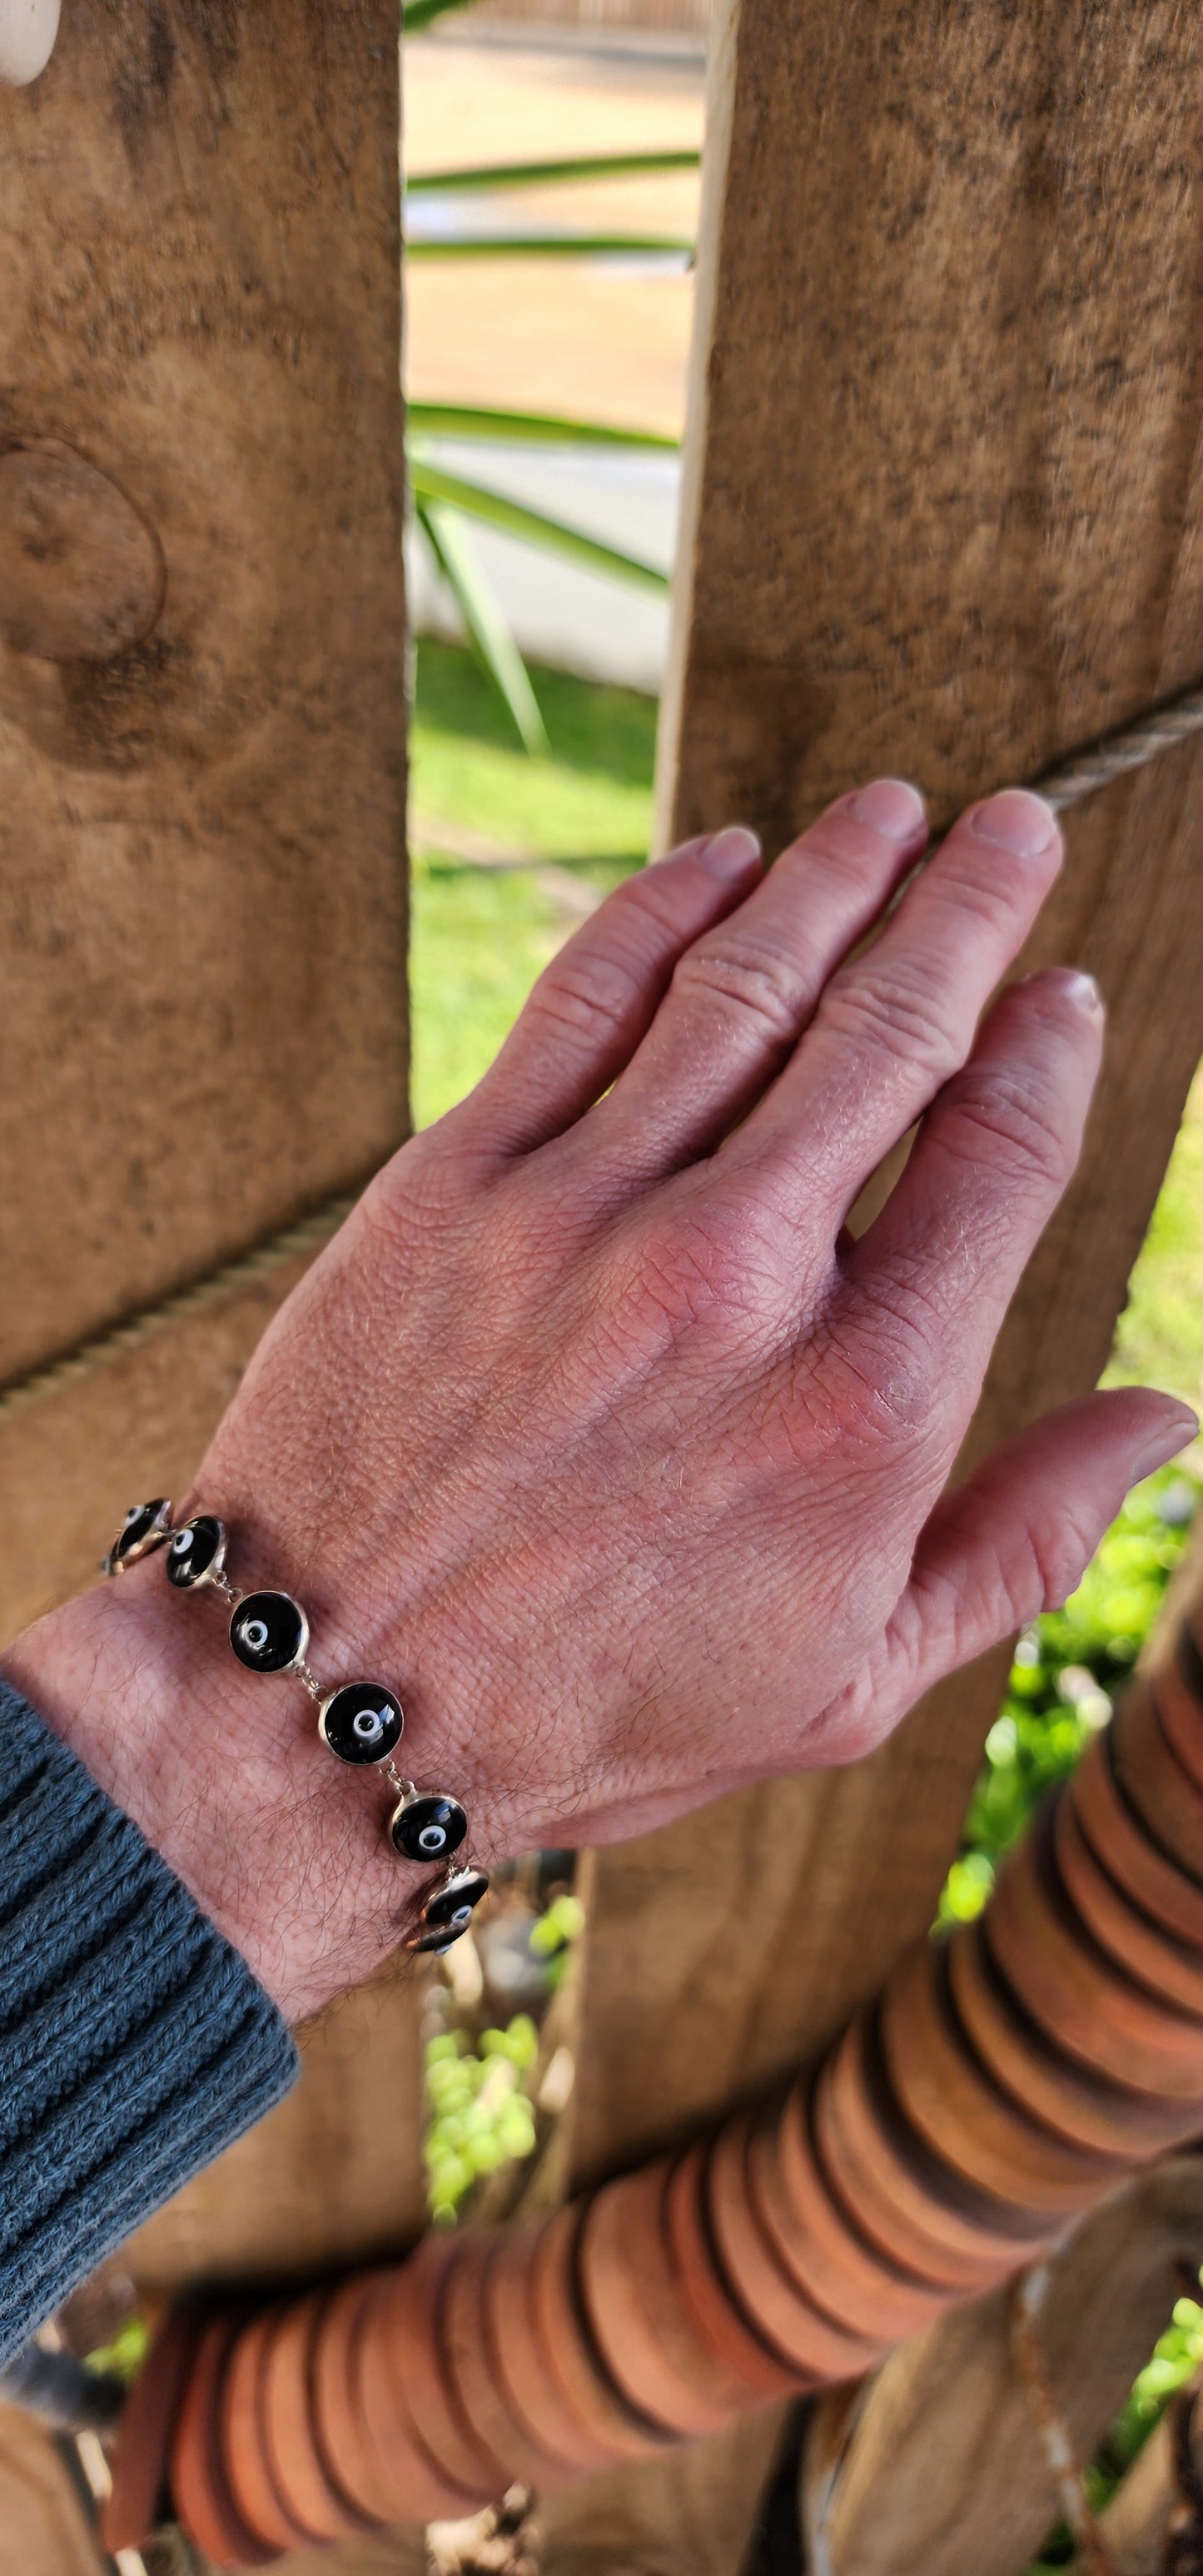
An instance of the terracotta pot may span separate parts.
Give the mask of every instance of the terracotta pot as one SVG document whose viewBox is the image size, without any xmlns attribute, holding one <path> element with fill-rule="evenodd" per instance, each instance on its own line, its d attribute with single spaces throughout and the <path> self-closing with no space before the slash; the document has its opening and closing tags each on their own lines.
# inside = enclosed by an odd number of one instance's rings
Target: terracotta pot
<svg viewBox="0 0 1203 2576">
<path fill-rule="evenodd" d="M 1165 1738 L 1199 1796 L 1203 1798 L 1203 1709 L 1198 1692 L 1203 1676 L 1199 1652 L 1188 1631 L 1183 1631 L 1162 1664 L 1149 1677 L 1150 1692 Z"/>
<path fill-rule="evenodd" d="M 587 2319 L 607 2369 L 632 2405 L 677 2436 L 698 2436 L 721 2429 L 750 2404 L 748 2387 L 702 2340 L 684 2303 L 667 2242 L 664 2200 L 671 2159 L 658 2159 L 652 2166 L 602 2187 L 587 2206 L 577 2260 Z"/>
<path fill-rule="evenodd" d="M 140 2549 L 159 2522 L 166 2493 L 168 2455 L 174 2424 L 191 2369 L 201 2326 L 199 2314 L 185 2303 L 170 2309 L 154 2334 L 149 2352 L 124 2404 L 113 2466 L 113 2487 L 101 2513 L 101 2543 L 107 2554 Z"/>
<path fill-rule="evenodd" d="M 1157 1842 L 1139 1810 L 1132 1805 L 1117 1783 L 1109 1731 L 1088 1744 L 1068 1785 L 1067 1795 L 1091 1850 L 1126 1894 L 1175 1938 L 1203 1948 L 1203 1890 Z"/>
<path fill-rule="evenodd" d="M 200 2332 L 174 2430 L 170 2458 L 170 2489 L 176 2516 L 197 2547 L 219 2567 L 234 2569 L 268 2564 L 278 2553 L 273 2545 L 262 2542 L 242 2521 L 227 2488 L 219 2450 L 219 2426 L 222 2386 L 227 2361 L 243 2320 L 239 2313 L 225 2313 L 209 2319 Z"/>
<path fill-rule="evenodd" d="M 748 2182 L 755 2210 L 779 2262 L 813 2303 L 851 2333 L 899 2339 L 919 2329 L 947 2306 L 947 2293 L 908 2274 L 870 2244 L 850 2222 L 827 2184 L 810 2131 L 811 2086 L 798 2082 L 777 2114 L 753 2124 L 748 2146 Z"/>
<path fill-rule="evenodd" d="M 764 2403 L 815 2384 L 812 2378 L 787 2364 L 751 2327 L 734 2298 L 717 2259 L 711 2236 L 705 2190 L 709 2143 L 702 2139 L 684 2153 L 669 2173 L 664 2202 L 665 2218 L 675 2271 L 694 2327 L 709 2349 L 746 2388 L 753 2403 Z"/>
<path fill-rule="evenodd" d="M 291 2514 L 270 2468 L 265 2451 L 262 2405 L 265 2351 L 282 2311 L 275 2306 L 248 2320 L 232 2342 L 222 2378 L 219 2407 L 219 2451 L 225 2486 L 241 2523 L 274 2553 L 310 2546 L 319 2537 Z"/>
<path fill-rule="evenodd" d="M 977 2191 L 931 2153 L 907 2126 L 889 2092 L 874 2015 L 858 2015 L 821 2068 L 815 2090 L 815 2135 L 824 2171 L 853 2220 L 884 2252 L 930 2283 L 969 2296 L 1026 2262 L 1052 2231 L 1048 2218 L 1021 2226 L 1013 2213 Z"/>
<path fill-rule="evenodd" d="M 572 2482 L 572 2465 L 552 2453 L 512 2407 L 496 2366 L 485 2299 L 485 2283 L 500 2244 L 497 2231 L 474 2231 L 452 2245 L 439 2312 L 438 2337 L 443 2376 L 470 2431 L 476 2455 L 492 2461 L 491 2498 L 496 2501 L 515 2480 L 554 2491 Z"/>
<path fill-rule="evenodd" d="M 1171 1748 L 1159 1719 L 1147 1676 L 1137 1675 L 1125 1693 L 1110 1730 L 1112 1762 L 1117 1783 L 1154 1838 L 1180 1869 L 1203 1889 L 1203 1797 Z"/>
<path fill-rule="evenodd" d="M 1005 2092 L 1067 2138 L 1107 2156 L 1113 2153 L 1136 2165 L 1189 2131 L 1189 2116 L 1180 2102 L 1108 2082 L 1059 2050 L 1016 1998 L 985 1947 L 980 1922 L 955 1930 L 948 1946 L 950 1988 L 958 2014 L 979 2054 Z"/>
<path fill-rule="evenodd" d="M 368 2305 L 362 2337 L 361 2386 L 375 2373 L 400 2388 L 419 2441 L 437 2470 L 461 2496 L 472 2500 L 462 2510 L 474 2510 L 499 2498 L 513 2478 L 509 2463 L 492 2451 L 466 2415 L 441 2331 L 441 2310 L 451 2271 L 464 2261 L 465 2246 L 479 2246 L 480 2240 L 443 2235 L 425 2238 Z"/>
<path fill-rule="evenodd" d="M 317 2445 L 311 2401 L 313 2353 L 332 2296 L 328 2285 L 290 2304 L 280 2312 L 265 2349 L 262 2380 L 261 2420 L 267 2464 L 289 2515 L 316 2540 L 331 2540 L 373 2528 L 373 2520 L 354 2508 L 327 2474 Z"/>
<path fill-rule="evenodd" d="M 1197 2023 L 1139 1987 L 1097 1947 L 1055 1875 L 1048 1813 L 1008 1856 L 983 1919 L 984 1944 L 1014 1992 L 1057 2046 L 1114 2082 L 1188 2102 L 1203 2100 L 1203 2031 Z"/>
<path fill-rule="evenodd" d="M 573 2474 L 584 2475 L 613 2462 L 619 2455 L 611 2445 L 587 2431 L 567 2401 L 550 2364 L 536 2318 L 532 2278 L 541 2233 L 540 2229 L 507 2227 L 501 2231 L 484 2283 L 485 2311 L 499 2383 L 514 2418 L 529 2436 L 543 2441 L 558 2461 L 569 2463 Z"/>
<path fill-rule="evenodd" d="M 1064 1796 L 1057 1803 L 1054 1825 L 1054 1851 L 1058 1874 L 1074 1908 L 1095 1941 L 1121 1968 L 1156 1996 L 1199 2019 L 1203 2018 L 1203 1951 L 1191 1949 L 1156 1924 L 1125 1895 L 1096 1858 L 1078 1822 L 1071 1799 Z"/>
<path fill-rule="evenodd" d="M 748 2177 L 748 2149 L 751 2119 L 746 2115 L 727 2122 L 714 2140 L 707 2170 L 706 2198 L 715 2245 L 726 2280 L 749 2322 L 790 2367 L 817 2384 L 835 2384 L 864 2374 L 888 2349 L 888 2335 L 855 2335 L 808 2299 L 796 2277 L 782 2264 L 753 2204 Z"/>
<path fill-rule="evenodd" d="M 458 2425 L 436 2361 L 433 2330 L 425 2343 L 418 2320 L 397 2321 L 398 2301 L 404 2298 L 409 2265 L 379 2276 L 367 2296 L 351 2351 L 350 2403 L 358 2413 L 377 2481 L 393 2493 L 389 2521 L 459 2520 L 475 2512 L 496 2492 L 495 2477 L 474 2477 L 471 2486 L 458 2480 L 432 2449 L 418 2420 L 417 2407 L 421 2407 L 423 2427 L 444 2417 L 453 2425 L 452 2446 L 458 2448 L 467 2436 Z M 419 2301 L 419 2317 L 429 2327 L 427 2302 Z"/>
<path fill-rule="evenodd" d="M 398 2500 L 397 2471 L 383 2477 L 367 2431 L 358 2394 L 358 2343 L 365 2310 L 383 2275 L 373 2272 L 353 2275 L 333 2292 L 314 2345 L 311 2396 L 315 2442 L 327 2475 L 371 2526 L 403 2518 Z M 420 2454 L 414 2453 L 413 2476 L 420 2479 L 427 2473 Z"/>
<path fill-rule="evenodd" d="M 615 2460 L 635 2460 L 659 2453 L 671 2437 L 627 2405 L 605 2372 L 586 2323 L 576 2275 L 576 2249 L 585 2206 L 577 2201 L 558 2211 L 536 2238 L 530 2272 L 531 2307 L 537 2336 L 562 2401 L 590 2436 Z"/>
<path fill-rule="evenodd" d="M 997 2087 L 955 2015 L 947 1985 L 947 1962 L 942 1945 L 927 1939 L 893 1969 L 880 2008 L 882 2041 L 891 2084 L 904 2114 L 933 2150 L 948 2160 L 969 2181 L 1011 2205 L 1053 2220 L 1071 2215 L 1102 2194 L 1111 2180 L 1125 2169 L 1125 2158 L 1101 2155 L 1071 2144 L 1029 2114 Z"/>
</svg>

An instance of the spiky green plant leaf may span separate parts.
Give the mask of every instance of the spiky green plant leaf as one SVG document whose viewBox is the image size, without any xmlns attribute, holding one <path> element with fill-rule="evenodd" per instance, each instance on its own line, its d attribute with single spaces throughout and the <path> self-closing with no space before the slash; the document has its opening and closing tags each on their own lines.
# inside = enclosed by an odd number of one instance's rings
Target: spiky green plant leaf
<svg viewBox="0 0 1203 2576">
<path fill-rule="evenodd" d="M 415 514 L 435 559 L 451 589 L 478 657 L 508 708 L 525 749 L 532 755 L 546 754 L 551 748 L 527 671 L 502 608 L 480 562 L 462 513 L 446 501 L 415 499 Z"/>
<path fill-rule="evenodd" d="M 638 450 L 677 452 L 681 442 L 675 437 L 553 415 L 522 412 L 493 407 L 411 400 L 407 406 L 410 427 L 427 433 L 480 438 L 487 441 L 580 444 Z"/>
<path fill-rule="evenodd" d="M 402 15 L 402 28 L 404 34 L 414 34 L 447 12 L 470 5 L 472 0 L 404 0 Z"/>
<path fill-rule="evenodd" d="M 573 257 L 678 255 L 692 259 L 695 246 L 690 238 L 673 235 L 599 234 L 549 231 L 545 233 L 456 234 L 445 237 L 409 238 L 406 245 L 407 259 L 495 256 Z"/>
<path fill-rule="evenodd" d="M 658 567 L 463 476 L 450 473 L 417 450 L 410 456 L 410 477 L 414 500 L 427 508 L 440 500 L 508 533 L 541 544 L 595 570 L 600 570 L 641 583 L 662 593 L 668 588 L 668 575 Z"/>
<path fill-rule="evenodd" d="M 638 153 L 583 156 L 568 159 L 464 166 L 407 175 L 406 190 L 409 195 L 514 187 L 636 175 L 653 175 L 699 169 L 702 157 L 699 150 L 668 150 Z M 467 0 L 441 0 L 441 5 L 467 5 Z"/>
</svg>

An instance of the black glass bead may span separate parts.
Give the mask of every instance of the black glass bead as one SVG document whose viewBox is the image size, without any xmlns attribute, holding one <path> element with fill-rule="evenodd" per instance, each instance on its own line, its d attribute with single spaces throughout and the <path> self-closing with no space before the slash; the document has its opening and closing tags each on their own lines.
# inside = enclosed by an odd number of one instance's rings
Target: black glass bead
<svg viewBox="0 0 1203 2576">
<path fill-rule="evenodd" d="M 405 1797 L 395 1810 L 390 1821 L 390 1837 L 397 1852 L 410 1861 L 429 1864 L 445 1861 L 464 1841 L 469 1826 L 466 1812 L 459 1802 L 442 1794 L 417 1792 Z"/>
<path fill-rule="evenodd" d="M 400 1740 L 405 1722 L 399 1699 L 381 1683 L 357 1682 L 342 1687 L 327 1696 L 319 1712 L 319 1731 L 328 1748 L 342 1761 L 357 1765 L 378 1763 L 388 1758 Z"/>
<path fill-rule="evenodd" d="M 277 1673 L 290 1669 L 303 1659 L 308 1643 L 308 1622 L 299 1604 L 285 1593 L 261 1590 L 248 1596 L 235 1608 L 230 1627 L 230 1641 L 237 1659 L 250 1670 L 261 1673 Z"/>
<path fill-rule="evenodd" d="M 173 1535 L 167 1548 L 166 1567 L 167 1580 L 176 1588 L 187 1589 L 201 1584 L 221 1569 L 225 1545 L 225 1530 L 219 1519 L 210 1515 L 201 1515 L 180 1527 Z"/>
<path fill-rule="evenodd" d="M 482 1871 L 467 1869 L 454 1874 L 442 1888 L 433 1894 L 422 1909 L 422 1921 L 425 1931 L 444 1938 L 450 1935 L 457 1938 L 467 1928 L 473 1912 L 488 1891 L 489 1877 Z"/>
<path fill-rule="evenodd" d="M 433 1931 L 411 1939 L 407 1946 L 413 1952 L 419 1954 L 442 1955 L 451 1949 L 467 1927 L 466 1923 L 453 1932 Z"/>
<path fill-rule="evenodd" d="M 133 1507 L 128 1511 L 106 1562 L 107 1571 L 114 1572 L 123 1570 L 165 1543 L 170 1534 L 171 1502 L 164 1498 L 159 1498 Z"/>
</svg>

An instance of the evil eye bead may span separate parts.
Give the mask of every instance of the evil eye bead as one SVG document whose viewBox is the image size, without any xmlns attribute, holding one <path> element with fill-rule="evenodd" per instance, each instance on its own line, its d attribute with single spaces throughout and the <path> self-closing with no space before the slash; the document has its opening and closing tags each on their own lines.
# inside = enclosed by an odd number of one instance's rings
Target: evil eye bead
<svg viewBox="0 0 1203 2576">
<path fill-rule="evenodd" d="M 226 1547 L 226 1532 L 220 1520 L 210 1515 L 201 1515 L 177 1529 L 168 1543 L 165 1568 L 168 1582 L 178 1589 L 191 1589 L 207 1583 L 222 1571 Z"/>
<path fill-rule="evenodd" d="M 245 1667 L 254 1672 L 273 1674 L 292 1670 L 304 1660 L 309 1638 L 308 1622 L 299 1604 L 290 1595 L 275 1591 L 261 1591 L 246 1596 L 235 1609 L 230 1624 L 230 1641 L 234 1654 Z"/>
<path fill-rule="evenodd" d="M 413 1862 L 431 1864 L 446 1861 L 463 1842 L 467 1833 L 468 1821 L 464 1808 L 453 1798 L 436 1793 L 411 1792 L 400 1801 L 390 1820 L 390 1838 L 395 1849 L 401 1856 Z"/>
<path fill-rule="evenodd" d="M 340 1760 L 357 1766 L 381 1763 L 394 1751 L 403 1733 L 404 1720 L 401 1702 L 385 1686 L 372 1682 L 355 1682 L 333 1691 L 321 1703 L 318 1722 L 320 1735 L 332 1753 Z"/>
<path fill-rule="evenodd" d="M 127 1513 L 105 1563 L 105 1571 L 110 1574 L 119 1574 L 164 1544 L 171 1535 L 171 1502 L 164 1497 L 131 1507 Z"/>
<path fill-rule="evenodd" d="M 424 1905 L 417 1934 L 410 1946 L 418 1950 L 430 1950 L 448 1946 L 468 1930 L 474 1911 L 488 1891 L 489 1881 L 487 1874 L 479 1870 L 466 1869 L 450 1876 L 444 1885 Z"/>
</svg>

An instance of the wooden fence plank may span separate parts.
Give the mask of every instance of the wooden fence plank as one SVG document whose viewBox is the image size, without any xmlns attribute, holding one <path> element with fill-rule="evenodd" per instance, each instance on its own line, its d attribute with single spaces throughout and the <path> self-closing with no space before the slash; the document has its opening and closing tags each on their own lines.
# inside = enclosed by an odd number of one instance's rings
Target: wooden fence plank
<svg viewBox="0 0 1203 2576">
<path fill-rule="evenodd" d="M 825 2576 L 963 2576 L 1020 2576 L 1059 2514 L 1059 2499 L 1041 2438 L 1037 2404 L 1015 2365 L 1010 2328 L 1010 2292 L 1005 2289 L 946 2318 L 892 2355 L 865 2394 L 850 2432 L 835 2400 L 821 2402 L 803 2480 L 809 2567 Z M 1088 2463 L 1163 2328 L 1178 2294 L 1178 2265 L 1203 2260 L 1203 2160 L 1189 2155 L 1126 2184 L 1052 2256 L 1038 2333 L 1042 2377 L 1078 2465 Z"/>
<path fill-rule="evenodd" d="M 7 1379 L 259 1237 L 367 1172 L 405 1132 L 403 592 L 395 9 L 380 0 L 298 10 L 290 0 L 75 2 L 42 82 L 0 96 L 0 939 L 5 1183 L 0 1218 L 0 1379 Z"/>
<path fill-rule="evenodd" d="M 288 0 L 73 2 L 51 68 L 34 90 L 0 95 L 0 835 L 5 1247 L 0 1267 L 0 1381 L 17 1375 L 356 1182 L 405 1132 L 404 642 L 396 9 L 379 0 L 298 9 Z M 149 2223 L 128 2249 L 136 2278 L 154 2288 L 204 2276 L 300 2271 L 403 2246 L 422 2222 L 420 1979 L 392 1968 L 303 2034 L 304 2080 L 288 2102 Z M 86 1583 L 131 1496 L 184 1490 L 262 1329 L 304 1264 L 298 1260 L 228 1294 L 19 1413 L 0 1413 L 0 1635 Z"/>
<path fill-rule="evenodd" d="M 1195 27 L 1162 1 L 1144 13 L 983 9 L 973 13 L 742 0 L 718 25 L 675 664 L 664 728 L 663 809 L 682 830 L 743 813 L 777 839 L 840 786 L 878 766 L 919 775 L 939 817 L 980 788 L 1020 775 L 1197 674 L 1202 556 L 1195 451 L 1203 414 L 1198 350 L 1185 326 L 1203 291 L 1203 271 L 1181 156 L 1203 119 Z M 621 2163 L 818 2046 L 930 1916 L 997 1699 L 1005 1656 L 936 1691 L 874 1760 L 845 1773 L 774 1786 L 593 1861 L 573 2146 L 578 2177 Z M 1096 1381 L 1203 1041 L 1203 867 L 1197 754 L 1184 750 L 1071 817 L 1067 872 L 1022 964 L 1069 958 L 1098 974 L 1112 1010 L 1108 1062 L 1080 1176 L 1016 1297 L 982 1402 L 971 1451 Z"/>
</svg>

